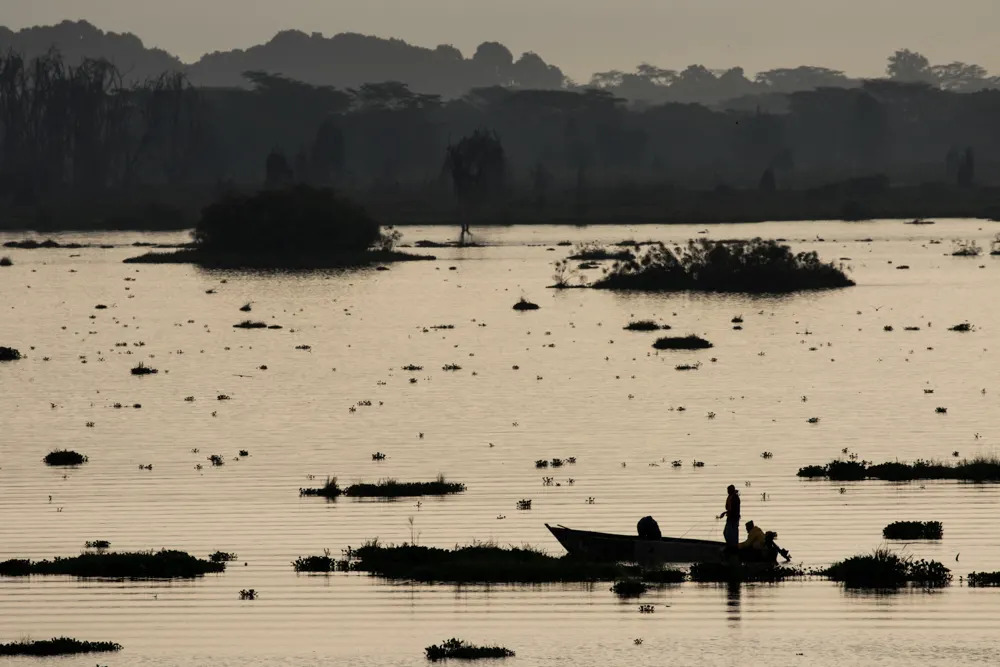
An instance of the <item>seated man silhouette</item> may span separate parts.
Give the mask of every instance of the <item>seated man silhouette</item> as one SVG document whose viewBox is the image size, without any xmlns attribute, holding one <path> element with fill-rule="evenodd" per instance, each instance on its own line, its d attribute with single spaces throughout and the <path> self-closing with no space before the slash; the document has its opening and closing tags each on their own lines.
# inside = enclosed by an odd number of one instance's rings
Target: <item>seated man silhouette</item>
<svg viewBox="0 0 1000 667">
<path fill-rule="evenodd" d="M 737 545 L 742 560 L 750 560 L 754 561 L 766 559 L 766 540 L 764 531 L 751 520 L 746 522 L 745 526 L 748 534 L 747 539 Z"/>
</svg>

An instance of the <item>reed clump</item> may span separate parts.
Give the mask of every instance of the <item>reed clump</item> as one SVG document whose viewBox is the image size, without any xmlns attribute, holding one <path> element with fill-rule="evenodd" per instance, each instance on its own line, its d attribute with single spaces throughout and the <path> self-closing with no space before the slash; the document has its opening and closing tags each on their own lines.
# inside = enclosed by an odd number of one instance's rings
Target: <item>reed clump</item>
<svg viewBox="0 0 1000 667">
<path fill-rule="evenodd" d="M 493 659 L 511 657 L 515 656 L 515 651 L 499 646 L 478 646 L 456 638 L 452 638 L 425 648 L 426 658 L 430 661 L 435 662 L 440 660 L 451 659 L 471 660 L 488 658 Z"/>
<path fill-rule="evenodd" d="M 970 587 L 1000 587 L 1000 571 L 992 572 L 973 572 L 968 575 L 967 582 Z"/>
</svg>

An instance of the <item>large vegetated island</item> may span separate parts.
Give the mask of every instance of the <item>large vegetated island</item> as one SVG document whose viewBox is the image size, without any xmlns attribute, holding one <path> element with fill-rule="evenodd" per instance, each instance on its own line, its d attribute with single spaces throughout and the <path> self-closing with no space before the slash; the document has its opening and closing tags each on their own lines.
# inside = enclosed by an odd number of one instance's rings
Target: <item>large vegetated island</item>
<svg viewBox="0 0 1000 667">
<path fill-rule="evenodd" d="M 405 253 L 394 250 L 394 245 L 401 235 L 390 229 L 384 230 L 361 206 L 329 189 L 300 184 L 292 187 L 264 189 L 254 194 L 230 193 L 205 208 L 194 232 L 194 246 L 168 253 L 154 252 L 124 260 L 128 263 L 192 263 L 209 268 L 283 268 L 304 269 L 354 266 L 399 261 L 435 259 L 430 256 Z"/>
<path fill-rule="evenodd" d="M 591 283 L 581 286 L 599 289 L 649 291 L 686 291 L 761 293 L 785 293 L 795 291 L 848 287 L 856 284 L 846 274 L 843 266 L 821 260 L 815 251 L 794 253 L 789 246 L 774 240 L 755 238 L 748 240 L 728 240 L 692 239 L 684 246 L 669 247 L 663 243 L 648 244 L 638 250 L 636 255 L 617 261 L 605 270 L 603 275 Z M 570 287 L 570 271 L 566 262 L 557 264 L 556 287 Z"/>
</svg>

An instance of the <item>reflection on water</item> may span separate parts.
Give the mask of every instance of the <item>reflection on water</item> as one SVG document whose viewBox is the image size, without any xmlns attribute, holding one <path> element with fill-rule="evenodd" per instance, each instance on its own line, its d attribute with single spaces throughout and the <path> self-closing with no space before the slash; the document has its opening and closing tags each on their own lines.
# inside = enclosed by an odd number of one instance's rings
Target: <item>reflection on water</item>
<svg viewBox="0 0 1000 667">
<path fill-rule="evenodd" d="M 693 238 L 699 227 L 522 227 L 479 230 L 487 248 L 433 249 L 440 261 L 392 266 L 390 271 L 261 274 L 119 264 L 134 248 L 7 252 L 16 264 L 0 271 L 0 345 L 15 345 L 29 358 L 0 366 L 0 558 L 70 556 L 88 540 L 109 539 L 114 549 L 180 548 L 202 556 L 219 549 L 239 554 L 226 574 L 188 582 L 81 582 L 68 578 L 0 579 L 0 641 L 61 635 L 123 642 L 126 652 L 96 660 L 108 665 L 419 665 L 425 646 L 453 636 L 509 646 L 523 664 L 733 664 L 747 659 L 821 665 L 996 664 L 997 592 L 966 588 L 959 578 L 974 570 L 1000 570 L 995 517 L 1000 491 L 995 485 L 804 481 L 794 475 L 801 465 L 826 463 L 846 449 L 873 461 L 997 453 L 1000 370 L 994 349 L 1000 318 L 994 306 L 1000 259 L 947 257 L 951 238 L 974 238 L 986 246 L 997 226 L 981 221 L 943 221 L 923 228 L 893 222 L 727 225 L 710 228 L 712 237 L 779 236 L 851 265 L 858 288 L 764 299 L 729 295 L 647 295 L 547 290 L 559 240 Z M 690 584 L 655 589 L 637 601 L 619 601 L 606 584 L 460 587 L 388 582 L 357 574 L 295 575 L 293 558 L 357 546 L 368 538 L 447 546 L 479 539 L 559 550 L 543 523 L 630 533 L 639 517 L 652 513 L 666 534 L 719 538 L 723 524 L 717 520 L 729 482 L 741 489 L 744 517 L 779 532 L 779 542 L 810 567 L 878 546 L 882 527 L 894 520 L 941 520 L 943 541 L 900 543 L 903 552 L 943 561 L 957 576 L 949 590 L 879 594 L 851 592 L 819 579 L 743 587 Z M 424 481 L 440 473 L 469 486 L 460 497 L 384 503 L 298 497 L 298 490 L 336 474 L 343 485 L 387 477 Z M 621 331 L 627 321 L 648 316 L 710 339 L 716 347 L 704 352 L 655 353 L 651 334 Z M 41 464 L 45 452 L 67 446 L 91 458 L 80 469 L 56 471 Z M 282 325 L 283 330 L 233 330 L 249 300 L 253 318 Z M 445 240 L 455 229 L 405 228 L 406 240 Z M 574 456 L 577 464 L 537 471 L 534 460 Z M 141 360 L 160 369 L 158 375 L 136 379 L 128 370 Z M 510 307 L 523 294 L 542 309 L 517 314 Z M 129 244 L 140 235 L 107 234 L 95 242 Z M 704 362 L 697 372 L 677 373 L 681 357 Z M 946 327 L 969 319 L 977 328 L 967 335 Z M 259 600 L 238 600 L 242 588 L 255 588 Z M 92 666 L 94 655 L 60 663 Z M 516 510 L 518 499 L 532 499 L 531 511 Z M 734 315 L 744 316 L 743 331 L 731 329 Z M 205 461 L 213 453 L 226 459 L 218 468 Z"/>
</svg>

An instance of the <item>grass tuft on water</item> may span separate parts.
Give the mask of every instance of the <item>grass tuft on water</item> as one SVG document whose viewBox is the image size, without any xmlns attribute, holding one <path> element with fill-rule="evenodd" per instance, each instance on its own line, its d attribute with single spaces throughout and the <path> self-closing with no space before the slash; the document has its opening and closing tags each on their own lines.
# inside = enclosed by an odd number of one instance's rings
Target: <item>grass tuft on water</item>
<svg viewBox="0 0 1000 667">
<path fill-rule="evenodd" d="M 887 539 L 902 540 L 931 540 L 942 539 L 943 535 L 943 530 L 942 523 L 938 521 L 929 521 L 925 522 L 917 521 L 896 521 L 886 526 L 883 530 L 883 537 Z"/>
<path fill-rule="evenodd" d="M 48 466 L 67 466 L 80 465 L 87 462 L 88 458 L 80 453 L 70 450 L 58 450 L 48 453 L 43 460 Z"/>
<path fill-rule="evenodd" d="M 1000 458 L 995 456 L 964 459 L 955 464 L 921 460 L 912 463 L 894 462 L 887 462 L 875 465 L 867 461 L 847 460 L 835 460 L 824 466 L 807 466 L 799 469 L 798 477 L 812 478 L 823 477 L 835 481 L 858 481 L 871 479 L 889 481 L 936 480 L 956 480 L 976 482 L 993 482 L 1000 481 Z"/>
<path fill-rule="evenodd" d="M 693 334 L 688 336 L 678 337 L 661 337 L 654 342 L 653 347 L 658 350 L 689 350 L 706 349 L 714 346 L 707 340 Z"/>
<path fill-rule="evenodd" d="M 83 641 L 71 638 L 62 637 L 38 641 L 24 640 L 0 645 L 0 655 L 7 656 L 19 655 L 40 657 L 70 655 L 99 652 L 116 652 L 122 650 L 122 645 L 114 642 L 101 642 Z"/>
<path fill-rule="evenodd" d="M 911 583 L 927 587 L 939 587 L 948 585 L 952 578 L 951 571 L 938 561 L 918 560 L 908 555 L 902 556 L 883 547 L 865 555 L 857 555 L 835 563 L 817 574 L 845 584 L 847 588 L 896 589 Z"/>
<path fill-rule="evenodd" d="M 493 659 L 511 657 L 515 656 L 515 651 L 499 646 L 478 646 L 456 638 L 443 641 L 439 644 L 426 647 L 425 652 L 427 660 L 434 662 L 446 659 L 454 659 L 469 660 L 489 658 Z"/>
<path fill-rule="evenodd" d="M 192 578 L 209 573 L 224 572 L 225 563 L 199 559 L 185 552 L 174 550 L 110 553 L 92 552 L 69 558 L 57 557 L 52 560 L 33 561 L 17 559 L 0 562 L 0 576 L 53 575 L 68 575 L 82 578 L 151 579 Z"/>
</svg>

